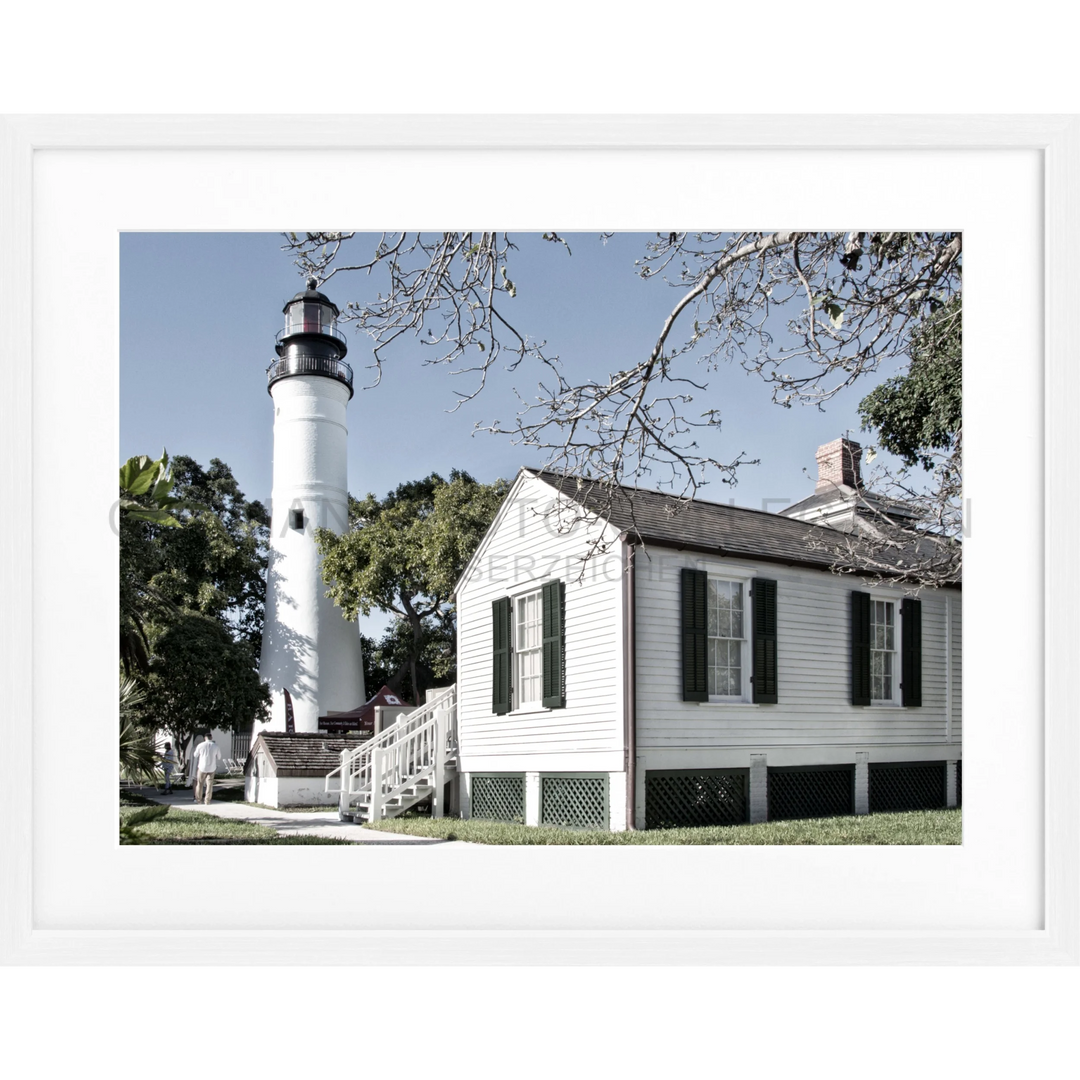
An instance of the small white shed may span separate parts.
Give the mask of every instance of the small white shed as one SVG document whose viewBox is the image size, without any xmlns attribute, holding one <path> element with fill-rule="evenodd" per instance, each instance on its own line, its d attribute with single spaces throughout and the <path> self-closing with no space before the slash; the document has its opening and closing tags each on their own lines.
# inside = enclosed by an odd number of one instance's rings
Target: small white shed
<svg viewBox="0 0 1080 1080">
<path fill-rule="evenodd" d="M 342 750 L 353 750 L 367 739 L 357 735 L 332 735 L 321 733 L 288 733 L 263 731 L 257 737 L 245 765 L 245 801 L 280 808 L 295 806 L 336 806 L 337 796 L 325 792 L 325 777 L 340 764 Z"/>
</svg>

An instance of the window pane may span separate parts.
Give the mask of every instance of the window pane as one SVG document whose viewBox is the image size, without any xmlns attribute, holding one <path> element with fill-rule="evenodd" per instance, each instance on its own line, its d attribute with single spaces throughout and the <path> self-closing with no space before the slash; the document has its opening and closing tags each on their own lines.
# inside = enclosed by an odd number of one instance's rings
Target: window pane
<svg viewBox="0 0 1080 1080">
<path fill-rule="evenodd" d="M 742 638 L 742 615 L 743 609 L 742 592 L 743 584 L 732 582 L 731 587 L 732 596 L 731 605 L 731 636 L 735 638 Z"/>
<path fill-rule="evenodd" d="M 711 579 L 708 583 L 708 634 L 712 637 L 719 636 L 719 623 L 717 597 L 717 587 L 719 583 Z"/>
<path fill-rule="evenodd" d="M 731 610 L 730 599 L 727 582 L 719 582 L 717 590 L 717 635 L 723 637 L 730 637 L 731 617 Z"/>
</svg>

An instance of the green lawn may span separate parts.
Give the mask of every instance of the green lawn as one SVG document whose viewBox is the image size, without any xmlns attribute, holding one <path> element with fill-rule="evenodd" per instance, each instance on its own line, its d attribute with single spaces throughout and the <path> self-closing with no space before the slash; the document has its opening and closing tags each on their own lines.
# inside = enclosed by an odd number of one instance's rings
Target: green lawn
<svg viewBox="0 0 1080 1080">
<path fill-rule="evenodd" d="M 753 825 L 727 826 L 636 831 L 618 833 L 527 826 L 498 822 L 447 818 L 407 817 L 370 824 L 364 827 L 418 836 L 486 844 L 531 845 L 721 844 L 726 845 L 958 845 L 962 839 L 962 811 L 957 809 L 776 822 Z"/>
<path fill-rule="evenodd" d="M 220 818 L 204 812 L 171 809 L 164 816 L 136 826 L 134 830 L 139 843 L 153 844 L 236 845 L 347 845 L 349 841 L 313 836 L 279 836 L 272 828 L 252 823 Z M 122 823 L 138 812 L 141 807 L 150 804 L 145 800 L 136 805 L 123 805 L 123 798 L 119 816 Z"/>
</svg>

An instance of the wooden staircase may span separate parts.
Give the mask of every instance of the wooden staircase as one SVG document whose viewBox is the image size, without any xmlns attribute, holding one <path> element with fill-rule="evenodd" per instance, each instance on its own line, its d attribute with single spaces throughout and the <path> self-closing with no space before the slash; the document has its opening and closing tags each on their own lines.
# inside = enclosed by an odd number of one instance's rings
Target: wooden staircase
<svg viewBox="0 0 1080 1080">
<path fill-rule="evenodd" d="M 338 794 L 340 819 L 360 823 L 395 817 L 430 797 L 432 817 L 446 816 L 445 784 L 456 775 L 458 749 L 457 734 L 456 686 L 452 686 L 424 705 L 402 717 L 356 749 L 343 751 L 340 765 L 325 777 L 325 791 Z"/>
</svg>

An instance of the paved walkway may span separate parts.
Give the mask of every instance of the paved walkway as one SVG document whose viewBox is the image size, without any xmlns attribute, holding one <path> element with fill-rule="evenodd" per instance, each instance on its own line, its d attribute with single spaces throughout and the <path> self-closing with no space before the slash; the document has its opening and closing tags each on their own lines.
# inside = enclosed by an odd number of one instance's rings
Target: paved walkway
<svg viewBox="0 0 1080 1080">
<path fill-rule="evenodd" d="M 279 835 L 305 835 L 334 838 L 360 844 L 434 845 L 460 842 L 381 832 L 340 820 L 337 809 L 294 812 L 284 810 L 266 809 L 240 802 L 226 801 L 212 801 L 210 805 L 195 804 L 191 788 L 175 788 L 169 796 L 152 787 L 140 787 L 131 790 L 153 801 L 186 810 L 208 813 L 219 817 L 246 821 L 274 828 Z M 224 785 L 219 780 L 215 785 L 215 791 Z"/>
</svg>

